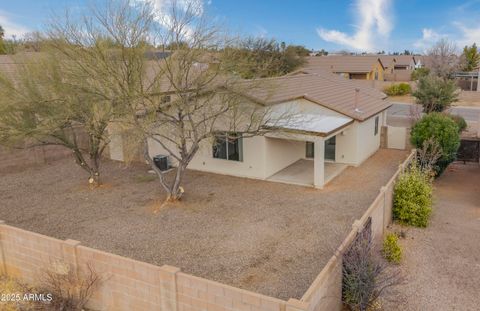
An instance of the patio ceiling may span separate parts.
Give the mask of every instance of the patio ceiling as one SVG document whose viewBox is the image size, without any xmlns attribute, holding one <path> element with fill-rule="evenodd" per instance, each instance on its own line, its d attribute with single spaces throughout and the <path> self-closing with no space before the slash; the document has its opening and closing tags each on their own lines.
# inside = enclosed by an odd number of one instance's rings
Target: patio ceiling
<svg viewBox="0 0 480 311">
<path fill-rule="evenodd" d="M 312 113 L 308 114 L 304 114 L 296 115 L 291 117 L 286 120 L 281 120 L 275 123 L 275 127 L 284 129 L 289 130 L 319 134 L 323 136 L 327 135 L 353 122 L 353 119 L 345 116 L 339 115 Z"/>
</svg>

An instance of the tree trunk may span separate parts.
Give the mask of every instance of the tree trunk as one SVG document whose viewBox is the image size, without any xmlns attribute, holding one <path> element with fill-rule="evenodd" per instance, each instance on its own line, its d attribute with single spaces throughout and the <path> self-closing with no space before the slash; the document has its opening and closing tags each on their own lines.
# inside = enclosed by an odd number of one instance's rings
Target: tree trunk
<svg viewBox="0 0 480 311">
<path fill-rule="evenodd" d="M 98 160 L 99 156 L 94 157 L 94 159 L 90 158 L 91 162 L 92 163 L 87 163 L 84 156 L 83 155 L 79 149 L 75 149 L 73 150 L 76 163 L 89 174 L 88 182 L 90 187 L 94 188 L 100 185 L 100 181 L 99 164 Z"/>
<path fill-rule="evenodd" d="M 185 174 L 186 164 L 182 163 L 179 163 L 176 172 L 175 179 L 170 188 L 170 190 L 167 197 L 167 201 L 171 202 L 175 202 L 181 199 L 182 196 L 185 190 L 181 187 L 181 183 Z"/>
<path fill-rule="evenodd" d="M 94 155 L 90 157 L 90 171 L 89 184 L 93 187 L 97 187 L 100 185 L 100 181 L 99 162 L 100 155 L 96 154 L 94 154 Z"/>
</svg>

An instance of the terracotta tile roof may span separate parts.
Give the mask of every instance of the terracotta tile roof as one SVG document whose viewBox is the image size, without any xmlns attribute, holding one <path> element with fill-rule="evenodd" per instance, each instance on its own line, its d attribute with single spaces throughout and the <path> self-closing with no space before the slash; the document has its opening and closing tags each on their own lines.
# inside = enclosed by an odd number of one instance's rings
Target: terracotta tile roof
<svg viewBox="0 0 480 311">
<path fill-rule="evenodd" d="M 242 90 L 242 94 L 264 104 L 274 104 L 300 98 L 304 98 L 332 110 L 357 120 L 362 121 L 389 107 L 391 104 L 385 100 L 386 95 L 379 91 L 371 87 L 367 87 L 361 83 L 353 80 L 347 80 L 339 76 L 320 69 L 311 70 L 309 69 L 304 69 L 288 76 L 264 79 L 259 79 L 261 82 L 259 88 L 257 81 L 252 81 L 244 80 L 239 83 L 243 84 Z M 13 74 L 17 65 L 10 56 L 0 56 L 0 71 Z M 160 70 L 159 68 L 147 63 L 147 75 L 148 79 L 152 79 L 156 72 Z M 162 91 L 167 91 L 171 90 L 168 80 L 162 79 Z M 355 106 L 355 93 L 358 88 L 358 101 Z M 248 87 L 250 83 L 253 87 Z M 358 107 L 358 111 L 354 110 Z"/>
<path fill-rule="evenodd" d="M 253 87 L 246 91 L 245 95 L 263 104 L 276 104 L 296 99 L 303 98 L 357 120 L 362 121 L 386 109 L 391 105 L 386 99 L 386 95 L 375 89 L 344 79 L 333 74 L 323 72 L 321 73 L 303 73 L 275 78 L 263 79 L 262 87 Z M 253 83 L 250 80 L 243 83 Z M 358 96 L 355 95 L 358 89 Z"/>
<path fill-rule="evenodd" d="M 412 60 L 415 62 L 415 60 L 414 56 L 410 55 L 378 55 L 378 57 L 385 66 L 388 67 L 395 59 L 395 64 L 397 65 L 404 66 L 408 66 L 411 64 Z"/>
<path fill-rule="evenodd" d="M 380 61 L 378 56 L 363 56 L 341 55 L 328 55 L 326 56 L 315 56 L 307 57 L 307 63 L 304 67 L 305 69 L 316 70 L 325 70 L 330 72 L 339 73 L 367 73 L 371 71 L 373 66 L 376 62 L 380 62 L 383 66 L 384 64 Z"/>
</svg>

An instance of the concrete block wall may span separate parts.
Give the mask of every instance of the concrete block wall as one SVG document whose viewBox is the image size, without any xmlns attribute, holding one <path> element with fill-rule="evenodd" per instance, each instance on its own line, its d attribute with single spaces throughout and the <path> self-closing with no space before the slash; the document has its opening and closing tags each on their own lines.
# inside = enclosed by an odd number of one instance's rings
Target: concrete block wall
<svg viewBox="0 0 480 311">
<path fill-rule="evenodd" d="M 87 274 L 90 266 L 104 280 L 90 299 L 88 307 L 96 310 L 143 311 L 151 310 L 172 311 L 330 311 L 341 310 L 342 256 L 370 217 L 375 239 L 380 242 L 386 227 L 392 222 L 393 189 L 394 184 L 399 175 L 415 156 L 415 149 L 386 185 L 382 187 L 378 196 L 363 216 L 352 225 L 352 230 L 301 299 L 281 300 L 183 273 L 179 268 L 165 265 L 160 267 L 87 247 L 74 240 L 60 240 L 7 225 L 0 220 L 0 272 L 35 285 L 41 277 L 41 273 L 57 262 L 67 264 L 77 274 L 81 276 Z"/>
<path fill-rule="evenodd" d="M 71 151 L 60 146 L 41 146 L 24 149 L 16 149 L 0 146 L 0 172 L 11 171 L 18 168 L 44 164 L 67 157 L 71 155 Z"/>
<path fill-rule="evenodd" d="M 282 300 L 258 294 L 194 276 L 179 272 L 177 275 L 178 311 L 224 310 L 241 311 L 278 311 L 285 310 L 287 303 Z"/>
<path fill-rule="evenodd" d="M 364 227 L 367 221 L 371 218 L 372 224 L 372 231 L 375 243 L 381 243 L 387 226 L 392 222 L 393 194 L 393 189 L 396 181 L 400 175 L 414 158 L 417 150 L 413 150 L 404 162 L 400 164 L 398 169 L 386 185 L 381 188 L 379 194 L 371 205 L 359 220 L 355 221 L 350 232 L 327 264 L 322 270 L 300 301 L 305 304 L 304 308 L 298 310 L 311 311 L 342 311 L 341 295 L 342 275 L 342 255 L 347 251 L 357 235 Z"/>
<path fill-rule="evenodd" d="M 68 157 L 72 156 L 72 152 L 70 149 L 57 145 L 51 145 L 28 147 L 32 145 L 27 142 L 23 142 L 18 144 L 15 148 L 0 146 L 0 172 L 8 172 L 31 166 L 40 165 Z M 88 145 L 88 137 L 85 132 L 78 128 L 77 136 L 78 143 L 82 148 L 86 148 Z M 104 156 L 108 157 L 108 149 L 107 147 Z"/>
<path fill-rule="evenodd" d="M 102 282 L 89 301 L 88 307 L 95 310 L 142 311 L 160 310 L 167 311 L 294 311 L 297 306 L 296 302 L 288 302 L 182 273 L 179 268 L 165 265 L 160 267 L 87 247 L 81 245 L 79 241 L 69 240 L 60 240 L 7 225 L 0 220 L 0 274 L 6 274 L 33 285 L 38 285 L 44 271 L 50 268 L 56 263 L 67 265 L 79 276 L 86 276 L 90 267 L 101 277 Z"/>
</svg>

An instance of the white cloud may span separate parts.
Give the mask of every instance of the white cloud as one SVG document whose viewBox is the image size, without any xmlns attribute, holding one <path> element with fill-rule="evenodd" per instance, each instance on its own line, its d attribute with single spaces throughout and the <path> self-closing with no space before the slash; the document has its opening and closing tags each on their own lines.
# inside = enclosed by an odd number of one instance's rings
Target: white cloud
<svg viewBox="0 0 480 311">
<path fill-rule="evenodd" d="M 480 25 L 479 27 L 477 23 L 472 27 L 470 27 L 460 22 L 454 22 L 454 26 L 458 29 L 461 35 L 455 40 L 456 44 L 461 47 L 475 43 L 480 44 Z"/>
<path fill-rule="evenodd" d="M 426 28 L 422 29 L 422 38 L 414 42 L 414 47 L 422 52 L 424 52 L 438 41 L 443 38 L 448 38 L 448 36 L 444 34 L 441 34 L 430 28 Z"/>
<path fill-rule="evenodd" d="M 171 27 L 173 23 L 173 18 L 171 14 L 172 10 L 172 6 L 176 6 L 174 7 L 184 12 L 183 13 L 187 12 L 195 16 L 199 17 L 204 14 L 204 9 L 205 4 L 203 0 L 138 0 L 136 1 L 149 3 L 155 11 L 155 18 L 158 23 L 163 26 L 167 27 Z M 193 37 L 194 30 L 192 25 L 185 25 L 183 28 L 183 34 L 186 40 L 188 40 Z M 211 5 L 211 1 L 207 1 L 207 5 Z M 181 14 L 182 12 L 178 12 Z"/>
<path fill-rule="evenodd" d="M 14 36 L 18 38 L 20 38 L 27 33 L 31 31 L 30 29 L 24 26 L 18 24 L 12 21 L 12 19 L 11 15 L 6 12 L 0 10 L 0 24 L 3 28 L 5 32 L 5 37 L 7 38 L 11 38 Z"/>
<path fill-rule="evenodd" d="M 393 28 L 392 17 L 390 13 L 391 4 L 392 0 L 355 0 L 355 15 L 359 17 L 355 25 L 356 32 L 351 35 L 335 30 L 329 30 L 322 28 L 317 28 L 317 33 L 323 40 L 348 47 L 361 51 L 375 51 L 375 49 L 380 49 L 379 42 L 386 40 Z"/>
<path fill-rule="evenodd" d="M 471 45 L 474 43 L 480 44 L 480 26 L 476 25 L 470 27 L 461 22 L 453 22 L 451 27 L 449 27 L 451 33 L 441 33 L 434 30 L 430 28 L 424 28 L 422 31 L 422 38 L 414 42 L 414 47 L 421 52 L 426 52 L 428 48 L 432 46 L 437 42 L 442 39 L 446 39 L 454 43 L 458 48 L 462 48 L 467 45 Z"/>
<path fill-rule="evenodd" d="M 255 36 L 258 37 L 263 38 L 267 37 L 268 33 L 268 32 L 264 27 L 260 25 L 256 25 L 255 28 L 256 28 L 255 32 Z"/>
</svg>

